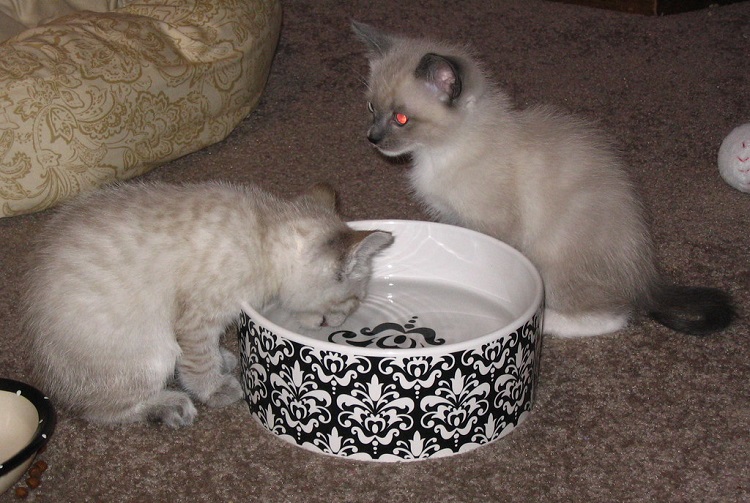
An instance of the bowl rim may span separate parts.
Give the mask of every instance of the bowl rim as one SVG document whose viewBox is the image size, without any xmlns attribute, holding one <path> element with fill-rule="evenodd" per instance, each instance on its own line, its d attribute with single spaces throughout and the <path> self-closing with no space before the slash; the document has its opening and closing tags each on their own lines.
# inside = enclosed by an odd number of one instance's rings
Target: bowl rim
<svg viewBox="0 0 750 503">
<path fill-rule="evenodd" d="M 6 475 L 26 461 L 47 443 L 55 430 L 56 422 L 56 413 L 50 399 L 38 389 L 26 383 L 8 378 L 0 378 L 0 391 L 18 394 L 28 400 L 36 408 L 39 418 L 39 422 L 33 437 L 23 449 L 4 462 L 0 459 L 0 476 Z"/>
<path fill-rule="evenodd" d="M 302 345 L 319 350 L 365 357 L 383 357 L 387 358 L 400 357 L 404 358 L 441 355 L 473 350 L 485 344 L 512 333 L 533 318 L 534 314 L 543 307 L 544 289 L 540 273 L 527 257 L 510 245 L 489 235 L 463 227 L 431 221 L 390 219 L 380 220 L 360 220 L 347 222 L 348 226 L 354 225 L 358 229 L 377 229 L 379 225 L 394 225 L 419 224 L 447 228 L 471 238 L 492 242 L 496 246 L 504 248 L 520 261 L 530 275 L 535 287 L 534 300 L 524 312 L 502 327 L 481 336 L 464 341 L 437 346 L 405 349 L 357 348 L 314 338 L 294 332 L 272 322 L 244 300 L 240 303 L 243 312 L 255 321 L 272 330 L 274 334 Z"/>
</svg>

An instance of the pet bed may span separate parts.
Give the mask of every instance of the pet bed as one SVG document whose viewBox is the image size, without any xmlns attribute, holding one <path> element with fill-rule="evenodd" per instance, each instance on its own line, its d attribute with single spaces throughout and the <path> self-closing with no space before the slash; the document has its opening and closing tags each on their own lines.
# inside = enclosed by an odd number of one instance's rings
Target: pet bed
<svg viewBox="0 0 750 503">
<path fill-rule="evenodd" d="M 281 0 L 0 0 L 0 217 L 38 211 L 105 183 L 132 178 L 164 163 L 224 139 L 256 105 L 264 87 L 278 39 L 281 21 Z"/>
</svg>

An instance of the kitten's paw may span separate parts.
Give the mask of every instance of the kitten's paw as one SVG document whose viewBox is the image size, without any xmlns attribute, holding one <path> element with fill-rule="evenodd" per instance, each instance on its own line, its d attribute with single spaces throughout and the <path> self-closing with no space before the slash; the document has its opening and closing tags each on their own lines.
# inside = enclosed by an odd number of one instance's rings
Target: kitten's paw
<svg viewBox="0 0 750 503">
<path fill-rule="evenodd" d="M 173 428 L 183 427 L 192 424 L 197 414 L 197 410 L 189 396 L 185 393 L 165 390 L 149 405 L 147 416 L 149 420 L 159 422 Z"/>
<path fill-rule="evenodd" d="M 602 335 L 618 331 L 626 326 L 628 321 L 628 314 L 598 313 L 587 313 L 575 315 L 563 314 L 550 308 L 546 308 L 544 316 L 544 332 L 545 334 L 568 338 L 577 337 L 584 337 Z"/>
<path fill-rule="evenodd" d="M 242 399 L 244 395 L 240 382 L 235 377 L 226 375 L 224 381 L 219 387 L 205 402 L 209 407 L 222 407 L 230 404 Z"/>
<path fill-rule="evenodd" d="M 236 367 L 238 363 L 238 359 L 233 353 L 226 349 L 222 347 L 220 351 L 222 359 L 221 372 L 227 374 L 232 372 Z"/>
</svg>

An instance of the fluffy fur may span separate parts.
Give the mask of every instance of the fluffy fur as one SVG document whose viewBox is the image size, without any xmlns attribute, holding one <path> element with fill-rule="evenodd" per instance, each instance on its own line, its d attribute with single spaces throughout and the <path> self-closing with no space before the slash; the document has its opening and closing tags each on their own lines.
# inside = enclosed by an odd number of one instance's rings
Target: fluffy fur
<svg viewBox="0 0 750 503">
<path fill-rule="evenodd" d="M 321 185 L 292 201 L 281 200 L 256 188 L 207 183 L 194 185 L 128 184 L 114 186 L 82 198 L 61 209 L 46 228 L 39 244 L 35 267 L 30 270 L 25 301 L 26 325 L 34 369 L 42 388 L 59 403 L 96 422 L 115 423 L 155 420 L 174 427 L 190 424 L 197 414 L 192 398 L 216 408 L 241 399 L 241 385 L 231 372 L 238 359 L 220 346 L 221 333 L 237 318 L 243 301 L 258 309 L 276 302 L 306 326 L 339 325 L 364 297 L 371 272 L 371 257 L 392 242 L 391 233 L 353 231 L 335 214 L 335 194 Z M 177 386 L 166 386 L 176 376 Z"/>
<path fill-rule="evenodd" d="M 373 117 L 367 138 L 380 152 L 389 157 L 409 155 L 413 163 L 408 176 L 415 194 L 437 219 L 490 234 L 518 248 L 537 266 L 544 280 L 546 298 L 545 331 L 562 336 L 588 336 L 617 331 L 626 324 L 633 311 L 647 310 L 660 323 L 681 331 L 700 335 L 728 326 L 733 312 L 727 295 L 715 289 L 667 286 L 658 273 L 651 239 L 640 200 L 614 150 L 589 123 L 550 107 L 538 106 L 520 110 L 513 107 L 508 97 L 492 83 L 469 53 L 461 47 L 424 39 L 412 39 L 388 34 L 361 23 L 353 23 L 353 31 L 369 50 L 368 106 Z"/>
</svg>

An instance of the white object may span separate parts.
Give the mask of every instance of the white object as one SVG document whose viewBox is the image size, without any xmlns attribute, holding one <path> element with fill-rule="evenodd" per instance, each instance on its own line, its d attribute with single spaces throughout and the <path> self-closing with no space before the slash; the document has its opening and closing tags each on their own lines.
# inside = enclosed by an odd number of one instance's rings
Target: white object
<svg viewBox="0 0 750 503">
<path fill-rule="evenodd" d="M 375 257 L 368 297 L 341 327 L 326 327 L 312 333 L 290 326 L 278 312 L 259 313 L 247 305 L 240 324 L 241 382 L 255 420 L 282 439 L 314 452 L 372 461 L 406 461 L 447 456 L 471 450 L 505 436 L 527 418 L 533 405 L 542 341 L 543 286 L 538 272 L 524 256 L 503 242 L 471 230 L 437 223 L 409 221 L 368 221 L 349 224 L 356 229 L 380 229 L 393 232 L 395 243 Z"/>
<path fill-rule="evenodd" d="M 722 143 L 718 155 L 718 164 L 720 173 L 722 177 L 727 183 L 741 192 L 750 193 L 750 122 L 737 127 L 731 131 Z"/>
<path fill-rule="evenodd" d="M 18 453 L 33 439 L 38 423 L 38 417 L 37 412 L 33 404 L 21 396 L 10 392 L 0 391 L 0 432 L 0 465 Z M 0 477 L 0 492 L 4 492 L 19 479 L 31 463 L 33 455 L 14 469 Z"/>
<path fill-rule="evenodd" d="M 54 410 L 49 400 L 37 389 L 27 384 L 7 378 L 0 378 L 0 494 L 9 489 L 25 472 L 33 460 L 38 450 L 46 444 L 54 429 L 56 421 Z"/>
</svg>

